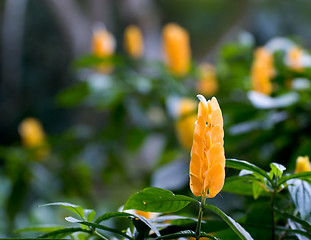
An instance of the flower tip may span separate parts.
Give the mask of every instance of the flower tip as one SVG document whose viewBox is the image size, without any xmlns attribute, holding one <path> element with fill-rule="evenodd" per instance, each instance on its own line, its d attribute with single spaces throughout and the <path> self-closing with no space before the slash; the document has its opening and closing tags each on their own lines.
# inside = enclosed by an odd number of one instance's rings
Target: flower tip
<svg viewBox="0 0 311 240">
<path fill-rule="evenodd" d="M 197 97 L 201 102 L 207 105 L 207 102 L 204 96 L 200 94 L 198 94 Z"/>
</svg>

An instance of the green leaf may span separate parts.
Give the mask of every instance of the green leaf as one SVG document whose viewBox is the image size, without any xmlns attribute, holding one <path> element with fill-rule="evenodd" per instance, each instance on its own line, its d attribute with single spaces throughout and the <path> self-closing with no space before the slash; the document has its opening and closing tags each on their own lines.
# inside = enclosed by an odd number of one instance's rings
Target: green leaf
<svg viewBox="0 0 311 240">
<path fill-rule="evenodd" d="M 57 95 L 56 100 L 61 106 L 68 107 L 76 106 L 76 105 L 80 104 L 89 93 L 88 83 L 84 82 L 63 90 Z"/>
<path fill-rule="evenodd" d="M 154 222 L 160 223 L 161 222 L 165 222 L 169 221 L 170 222 L 176 220 L 185 220 L 193 222 L 196 222 L 197 220 L 196 218 L 192 218 L 183 216 L 173 215 L 163 215 L 165 216 L 161 216 L 154 218 L 153 218 L 149 221 Z"/>
<path fill-rule="evenodd" d="M 100 224 L 88 222 L 86 221 L 81 221 L 77 219 L 75 219 L 71 217 L 70 217 L 69 221 L 74 221 L 76 223 L 82 224 L 88 226 L 99 229 L 107 231 L 118 234 L 129 239 L 131 239 L 133 240 L 133 238 L 129 236 L 125 233 L 122 231 L 120 231 L 116 229 L 104 226 Z"/>
<path fill-rule="evenodd" d="M 204 208 L 206 208 L 212 211 L 221 217 L 242 240 L 251 240 L 253 239 L 249 233 L 237 222 L 229 216 L 225 214 L 225 213 L 215 206 L 211 205 L 205 205 Z"/>
<path fill-rule="evenodd" d="M 65 228 L 63 229 L 62 229 L 47 233 L 38 237 L 39 238 L 54 238 L 52 239 L 59 238 L 63 238 L 75 232 L 84 232 L 91 233 L 91 231 L 85 229 L 79 228 Z"/>
<path fill-rule="evenodd" d="M 302 226 L 307 230 L 310 232 L 311 232 L 311 224 L 306 221 L 303 220 L 297 217 L 286 212 L 282 211 L 278 209 L 275 209 L 275 211 L 282 215 L 286 218 L 288 218 L 298 223 Z"/>
<path fill-rule="evenodd" d="M 128 217 L 132 216 L 131 214 L 124 212 L 108 212 L 110 213 L 106 213 L 98 217 L 95 221 L 95 223 L 99 223 L 103 221 L 108 220 L 111 218 L 118 217 Z"/>
<path fill-rule="evenodd" d="M 96 107 L 96 109 L 102 110 L 107 109 L 114 107 L 118 104 L 121 103 L 124 98 L 126 91 L 123 86 L 119 86 L 115 84 L 114 85 L 109 88 L 110 89 L 103 90 L 98 93 L 92 93 L 86 100 L 86 101 L 88 105 Z"/>
<path fill-rule="evenodd" d="M 240 224 L 247 229 L 247 230 L 251 235 L 254 239 L 271 239 L 272 235 L 272 227 L 273 221 L 271 213 L 272 211 L 269 201 L 265 200 L 266 201 L 260 201 L 258 200 L 253 202 L 253 204 L 247 206 L 247 213 L 243 219 L 240 219 Z M 260 226 L 260 228 L 257 227 Z"/>
<path fill-rule="evenodd" d="M 120 216 L 125 216 L 133 218 L 131 219 L 139 220 L 143 223 L 150 229 L 158 236 L 160 236 L 160 232 L 159 231 L 155 226 L 154 224 L 144 217 L 136 214 L 128 214 L 126 215 L 117 215 Z M 71 217 L 65 217 L 66 221 L 73 223 L 79 223 L 84 225 L 91 226 L 105 230 L 113 232 L 120 234 L 120 232 L 116 230 L 117 231 L 112 231 L 112 229 L 105 227 L 104 226 L 97 223 L 93 223 L 95 224 L 86 221 L 82 221 L 78 219 Z M 114 216 L 117 216 L 115 213 Z M 111 215 L 112 217 L 112 214 Z"/>
<path fill-rule="evenodd" d="M 275 230 L 282 232 L 289 232 L 297 234 L 308 237 L 310 240 L 311 238 L 311 234 L 308 232 L 303 230 L 295 229 L 291 229 L 287 227 L 283 227 L 277 226 L 276 225 Z M 252 225 L 247 224 L 243 224 L 244 227 L 252 227 L 258 229 L 260 231 L 264 231 L 264 229 L 270 229 L 271 227 L 271 225 L 256 225 L 250 224 Z M 265 237 L 264 239 L 266 239 Z"/>
<path fill-rule="evenodd" d="M 311 239 L 311 235 L 310 233 L 303 230 L 297 229 L 292 229 L 284 227 L 276 227 L 275 229 L 280 231 L 289 232 L 297 234 L 308 237 L 310 239 Z"/>
<path fill-rule="evenodd" d="M 235 176 L 231 177 L 227 177 L 223 188 L 222 191 L 228 192 L 236 194 L 249 196 L 253 196 L 253 188 L 252 183 L 257 182 L 259 181 L 254 177 L 252 176 Z M 269 197 L 270 197 L 270 194 L 266 191 L 262 191 L 260 195 L 262 196 Z"/>
<path fill-rule="evenodd" d="M 28 238 L 1 238 L 1 240 L 38 240 L 38 238 L 30 238 L 26 237 Z M 59 240 L 65 240 L 62 238 L 40 238 L 40 240 L 52 240 L 50 239 Z"/>
<path fill-rule="evenodd" d="M 274 162 L 270 164 L 271 171 L 270 172 L 270 176 L 273 180 L 273 177 L 278 178 L 280 178 L 282 175 L 284 170 L 286 170 L 286 169 L 283 165 L 276 163 L 275 164 Z"/>
<path fill-rule="evenodd" d="M 94 219 L 95 215 L 96 214 L 94 210 L 90 209 L 83 209 L 83 213 L 85 218 L 88 222 L 90 222 Z"/>
<path fill-rule="evenodd" d="M 310 215 L 311 209 L 311 185 L 306 182 L 302 180 L 298 179 L 292 179 L 287 181 L 289 191 L 293 201 L 296 207 L 299 212 L 302 219 L 306 219 L 306 217 Z"/>
<path fill-rule="evenodd" d="M 226 159 L 226 167 L 233 168 L 241 170 L 245 169 L 259 174 L 265 178 L 269 181 L 271 182 L 270 176 L 269 176 L 267 172 L 253 164 L 250 163 L 246 161 L 234 159 Z"/>
<path fill-rule="evenodd" d="M 107 57 L 99 57 L 92 55 L 86 55 L 82 57 L 81 57 L 73 62 L 72 66 L 75 68 L 80 68 L 95 67 L 103 63 L 107 63 L 115 65 L 119 65 L 124 64 L 124 57 L 115 55 Z"/>
<path fill-rule="evenodd" d="M 230 228 L 228 228 L 228 226 L 225 222 L 220 219 L 221 220 L 206 220 L 202 221 L 201 229 L 203 232 L 207 232 L 207 233 L 219 231 L 226 229 L 228 229 L 232 232 L 233 232 L 235 238 L 236 236 L 236 235 L 234 231 Z"/>
<path fill-rule="evenodd" d="M 282 177 L 278 182 L 279 186 L 280 185 L 291 179 L 300 179 L 310 182 L 311 180 L 311 171 L 307 171 L 309 172 L 304 172 L 288 175 L 286 175 L 282 176 Z"/>
<path fill-rule="evenodd" d="M 134 209 L 147 212 L 151 212 L 168 213 L 178 211 L 182 209 L 187 206 L 191 202 L 198 202 L 194 199 L 181 195 L 175 195 L 170 191 L 159 188 L 153 187 L 149 187 L 131 196 L 125 204 L 124 210 L 130 209 Z"/>
<path fill-rule="evenodd" d="M 52 203 L 41 205 L 38 207 L 53 206 L 60 206 L 65 208 L 76 214 L 80 217 L 84 219 L 84 215 L 83 208 L 81 206 L 68 203 L 64 202 L 58 202 L 56 203 Z"/>
<path fill-rule="evenodd" d="M 78 223 L 82 221 L 73 217 L 65 217 L 65 220 L 71 223 Z"/>
<path fill-rule="evenodd" d="M 263 188 L 260 183 L 259 183 L 255 181 L 252 183 L 253 196 L 255 200 L 259 197 L 263 189 Z"/>
<path fill-rule="evenodd" d="M 40 225 L 42 226 L 36 226 L 30 227 L 19 229 L 16 231 L 15 232 L 15 233 L 28 232 L 49 232 L 59 230 L 64 228 L 61 226 L 44 225 Z"/>
<path fill-rule="evenodd" d="M 190 230 L 184 230 L 186 231 L 175 232 L 177 233 L 170 234 L 163 236 L 162 236 L 155 238 L 156 240 L 165 239 L 175 239 L 183 237 L 185 238 L 188 237 L 195 237 L 195 232 Z M 215 237 L 211 235 L 207 234 L 203 232 L 201 232 L 201 237 L 205 237 L 211 239 L 217 240 L 218 238 Z"/>
<path fill-rule="evenodd" d="M 244 177 L 236 176 L 232 176 L 234 177 L 230 177 L 226 178 L 225 183 L 222 189 L 222 191 L 238 194 L 243 195 L 251 196 L 253 195 L 252 188 L 252 184 L 251 184 L 254 179 L 252 176 L 242 176 Z"/>
</svg>

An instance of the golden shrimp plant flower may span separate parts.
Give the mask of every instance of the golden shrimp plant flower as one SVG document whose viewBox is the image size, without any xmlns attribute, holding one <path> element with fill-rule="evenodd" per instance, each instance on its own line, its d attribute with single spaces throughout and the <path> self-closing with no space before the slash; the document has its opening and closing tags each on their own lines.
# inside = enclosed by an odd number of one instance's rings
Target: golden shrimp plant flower
<svg viewBox="0 0 311 240">
<path fill-rule="evenodd" d="M 103 27 L 95 27 L 93 31 L 92 41 L 91 50 L 92 48 L 92 53 L 97 57 L 107 58 L 113 55 L 115 50 L 115 40 L 112 34 L 109 32 Z M 107 63 L 101 63 L 98 68 L 97 70 L 100 72 L 105 73 L 109 73 L 111 72 L 113 68 L 111 64 Z"/>
<path fill-rule="evenodd" d="M 218 84 L 215 69 L 213 66 L 207 63 L 202 63 L 204 64 L 200 64 L 198 68 L 199 70 L 199 79 L 197 85 L 197 91 L 203 94 L 204 95 L 210 96 L 214 95 L 217 92 L 218 88 Z"/>
<path fill-rule="evenodd" d="M 133 58 L 138 58 L 142 56 L 144 49 L 144 45 L 142 33 L 140 29 L 136 26 L 134 25 L 130 25 L 125 29 L 124 40 L 124 44 L 126 52 Z"/>
<path fill-rule="evenodd" d="M 39 160 L 48 155 L 50 150 L 48 144 L 47 146 L 46 137 L 43 128 L 41 124 L 37 119 L 33 118 L 26 118 L 20 123 L 19 127 L 19 131 L 23 145 L 27 148 L 32 149 L 36 152 L 35 153 L 37 160 Z"/>
<path fill-rule="evenodd" d="M 223 120 L 222 113 L 217 100 L 215 97 L 208 101 L 201 95 L 197 95 L 200 100 L 198 111 L 198 115 L 194 130 L 193 143 L 191 151 L 190 172 L 190 186 L 192 193 L 196 196 L 211 198 L 215 197 L 221 190 L 224 184 L 225 174 L 225 167 L 224 142 Z"/>
<path fill-rule="evenodd" d="M 189 40 L 189 36 L 186 30 L 174 23 L 171 23 L 166 25 L 163 29 L 163 47 L 166 63 L 168 68 L 174 75 L 178 76 L 182 76 L 186 75 L 189 71 L 190 67 L 191 56 L 191 52 Z"/>
<path fill-rule="evenodd" d="M 192 145 L 194 129 L 194 125 L 197 117 L 196 110 L 197 112 L 197 102 L 192 99 L 188 98 L 184 98 L 180 100 L 179 105 L 178 118 L 176 122 L 176 130 L 179 142 L 186 150 L 190 150 Z"/>
<path fill-rule="evenodd" d="M 296 164 L 295 173 L 298 173 L 302 172 L 311 171 L 311 167 L 309 158 L 310 157 L 306 156 L 305 157 L 299 156 L 296 161 Z"/>
<path fill-rule="evenodd" d="M 293 47 L 288 51 L 287 56 L 287 62 L 291 69 L 292 69 L 298 72 L 302 72 L 304 69 L 303 62 L 302 64 L 302 59 L 305 53 L 304 52 L 300 47 Z"/>
<path fill-rule="evenodd" d="M 254 56 L 254 60 L 252 65 L 251 74 L 252 86 L 253 90 L 266 95 L 270 95 L 272 92 L 272 85 L 271 80 L 275 74 L 274 69 L 274 62 L 273 57 L 270 52 L 266 49 L 262 47 L 256 50 Z"/>
</svg>

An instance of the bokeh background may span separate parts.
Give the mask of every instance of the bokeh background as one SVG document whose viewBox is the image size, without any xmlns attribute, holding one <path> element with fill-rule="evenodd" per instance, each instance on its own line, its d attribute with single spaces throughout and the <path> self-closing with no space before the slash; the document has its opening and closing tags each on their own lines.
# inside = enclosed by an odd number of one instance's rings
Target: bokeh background
<svg viewBox="0 0 311 240">
<path fill-rule="evenodd" d="M 189 97 L 195 101 L 199 90 L 194 87 L 197 81 L 196 66 L 204 61 L 215 66 L 220 89 L 215 94 L 222 107 L 225 125 L 225 141 L 226 157 L 246 160 L 265 168 L 273 161 L 284 164 L 292 172 L 298 155 L 309 155 L 311 150 L 310 99 L 310 87 L 298 92 L 300 101 L 280 107 L 257 108 L 248 98 L 247 92 L 251 89 L 250 75 L 254 49 L 277 37 L 286 37 L 308 52 L 311 46 L 311 15 L 311 2 L 306 0 L 238 0 L 234 1 L 216 0 L 65 0 L 5 0 L 0 2 L 0 30 L 1 34 L 0 65 L 0 237 L 13 236 L 16 229 L 38 224 L 58 223 L 63 212 L 48 208 L 38 208 L 38 205 L 50 202 L 66 201 L 103 211 L 116 211 L 132 193 L 149 186 L 158 186 L 180 193 L 190 195 L 187 172 L 191 151 L 181 145 L 176 132 L 176 104 L 169 104 L 179 98 Z M 192 50 L 192 69 L 189 75 L 183 78 L 173 76 L 164 69 L 162 43 L 162 27 L 171 22 L 177 23 L 188 31 Z M 109 74 L 94 73 L 95 60 L 90 58 L 93 27 L 98 23 L 105 24 L 106 29 L 114 35 L 116 42 L 115 59 L 110 60 L 115 70 Z M 18 129 L 21 122 L 29 116 L 40 120 L 46 135 L 49 151 L 45 159 L 39 159 L 24 147 Z M 142 30 L 145 45 L 143 60 L 133 61 L 127 59 L 123 44 L 124 29 L 131 24 L 135 24 Z M 239 217 L 243 210 L 244 204 L 250 200 L 225 192 L 211 201 Z M 300 73 L 284 71 L 284 64 L 279 68 L 276 83 L 284 83 L 284 79 L 297 77 L 309 79 L 310 70 Z M 279 87 L 271 96 L 276 97 L 292 90 Z M 104 85 L 103 81 L 109 82 L 107 89 Z M 184 213 L 196 215 L 196 211 Z M 228 203 L 229 196 L 235 200 Z"/>
</svg>

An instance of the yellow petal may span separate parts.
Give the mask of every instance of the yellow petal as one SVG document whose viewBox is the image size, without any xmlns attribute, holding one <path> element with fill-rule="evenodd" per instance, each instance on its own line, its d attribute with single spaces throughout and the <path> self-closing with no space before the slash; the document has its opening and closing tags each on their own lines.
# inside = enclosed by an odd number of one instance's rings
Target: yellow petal
<svg viewBox="0 0 311 240">
<path fill-rule="evenodd" d="M 211 168 L 215 165 L 219 163 L 220 164 L 224 167 L 225 167 L 225 162 L 224 149 L 222 144 L 218 142 L 219 143 L 217 143 L 211 147 L 211 148 L 208 152 L 209 169 L 210 168 Z"/>
<path fill-rule="evenodd" d="M 202 195 L 203 187 L 203 182 L 202 182 L 196 177 L 190 174 L 190 188 L 192 192 L 195 196 L 200 196 Z"/>
<path fill-rule="evenodd" d="M 211 168 L 208 172 L 204 182 L 204 189 L 207 193 L 207 197 L 211 198 L 216 196 L 220 191 L 222 188 L 224 184 L 225 172 L 224 168 L 221 164 L 217 164 Z"/>
<path fill-rule="evenodd" d="M 198 155 L 194 154 L 191 155 L 190 170 L 190 175 L 192 175 L 198 178 L 200 178 L 200 173 L 201 163 L 201 159 Z"/>
<path fill-rule="evenodd" d="M 219 142 L 220 143 L 223 145 L 224 132 L 222 127 L 219 125 L 215 125 L 211 130 L 211 139 L 212 145 L 213 145 Z"/>
<path fill-rule="evenodd" d="M 222 114 L 220 109 L 217 109 L 213 111 L 212 114 L 211 119 L 212 123 L 212 127 L 215 127 L 213 126 L 220 125 L 218 126 L 223 127 L 223 119 Z"/>
</svg>

